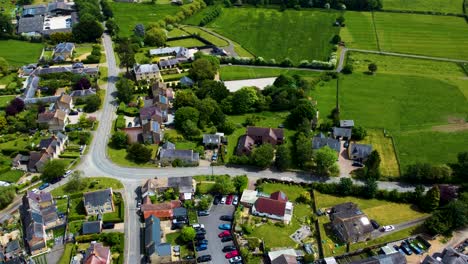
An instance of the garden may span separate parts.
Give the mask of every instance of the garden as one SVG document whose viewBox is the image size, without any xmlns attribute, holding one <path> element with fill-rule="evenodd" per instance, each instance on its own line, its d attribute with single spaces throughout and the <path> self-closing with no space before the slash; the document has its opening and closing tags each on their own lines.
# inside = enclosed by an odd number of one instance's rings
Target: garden
<svg viewBox="0 0 468 264">
<path fill-rule="evenodd" d="M 19 67 L 31 63 L 35 63 L 39 58 L 41 54 L 43 47 L 43 43 L 33 43 L 25 41 L 11 40 L 0 40 L 0 57 L 5 58 L 10 65 L 15 67 Z M 11 52 L 12 47 L 14 46 L 15 52 Z"/>
</svg>

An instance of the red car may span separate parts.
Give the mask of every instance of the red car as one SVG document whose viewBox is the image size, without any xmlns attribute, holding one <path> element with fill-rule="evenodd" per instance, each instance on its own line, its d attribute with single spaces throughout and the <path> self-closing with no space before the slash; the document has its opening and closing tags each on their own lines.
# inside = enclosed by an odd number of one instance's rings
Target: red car
<svg viewBox="0 0 468 264">
<path fill-rule="evenodd" d="M 225 258 L 229 259 L 235 257 L 239 255 L 239 252 L 237 250 L 233 250 L 235 251 L 232 251 L 226 254 L 225 257 Z"/>
<path fill-rule="evenodd" d="M 219 238 L 226 237 L 231 235 L 230 231 L 226 230 L 218 234 L 218 236 Z"/>
<path fill-rule="evenodd" d="M 232 204 L 233 199 L 233 195 L 229 195 L 226 200 L 226 204 L 228 205 Z"/>
</svg>

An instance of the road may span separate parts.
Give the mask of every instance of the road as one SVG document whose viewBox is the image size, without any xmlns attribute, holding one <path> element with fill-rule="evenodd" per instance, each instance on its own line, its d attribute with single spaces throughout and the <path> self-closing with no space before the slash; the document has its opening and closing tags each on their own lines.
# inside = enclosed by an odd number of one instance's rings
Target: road
<svg viewBox="0 0 468 264">
<path fill-rule="evenodd" d="M 373 239 L 384 236 L 400 231 L 404 229 L 409 228 L 414 226 L 423 224 L 423 222 L 430 216 L 426 216 L 424 217 L 405 222 L 393 225 L 395 229 L 389 232 L 384 232 L 380 231 L 381 227 L 378 229 L 373 231 L 371 235 Z"/>
</svg>

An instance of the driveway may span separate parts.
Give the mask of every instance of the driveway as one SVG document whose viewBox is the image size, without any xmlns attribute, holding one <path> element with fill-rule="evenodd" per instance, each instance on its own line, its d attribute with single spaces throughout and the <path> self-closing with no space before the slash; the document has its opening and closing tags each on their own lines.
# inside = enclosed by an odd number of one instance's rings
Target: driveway
<svg viewBox="0 0 468 264">
<path fill-rule="evenodd" d="M 257 87 L 261 90 L 263 90 L 266 86 L 271 85 L 273 84 L 276 79 L 276 77 L 272 78 L 267 78 L 249 79 L 241 80 L 229 81 L 225 81 L 224 83 L 227 88 L 230 92 L 234 92 L 241 89 L 242 88 L 248 86 L 253 86 Z"/>
<path fill-rule="evenodd" d="M 340 142 L 341 146 L 341 150 L 339 156 L 338 163 L 340 171 L 340 177 L 349 177 L 352 171 L 358 169 L 358 167 L 356 167 L 352 166 L 353 161 L 348 158 L 348 156 L 347 149 L 344 147 L 344 143 L 347 141 L 342 141 Z"/>
<path fill-rule="evenodd" d="M 220 216 L 225 215 L 233 215 L 235 208 L 233 205 L 227 205 L 220 204 L 216 205 L 213 205 L 210 211 L 210 216 L 205 216 L 199 217 L 199 222 L 204 225 L 207 232 L 205 236 L 208 241 L 208 249 L 204 251 L 200 251 L 197 256 L 209 254 L 212 256 L 212 261 L 209 263 L 218 264 L 225 263 L 229 263 L 225 257 L 225 253 L 221 252 L 223 247 L 229 245 L 233 245 L 232 241 L 230 242 L 222 243 L 218 235 L 223 230 L 219 230 L 218 227 L 221 224 L 229 222 L 219 220 Z"/>
</svg>

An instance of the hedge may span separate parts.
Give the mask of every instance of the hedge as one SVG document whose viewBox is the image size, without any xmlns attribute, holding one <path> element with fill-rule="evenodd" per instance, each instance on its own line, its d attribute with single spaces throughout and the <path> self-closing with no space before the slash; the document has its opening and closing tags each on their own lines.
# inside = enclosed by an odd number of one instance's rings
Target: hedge
<svg viewBox="0 0 468 264">
<path fill-rule="evenodd" d="M 58 156 L 60 157 L 58 158 L 76 158 L 80 157 L 80 155 L 74 154 L 62 154 Z"/>
</svg>

